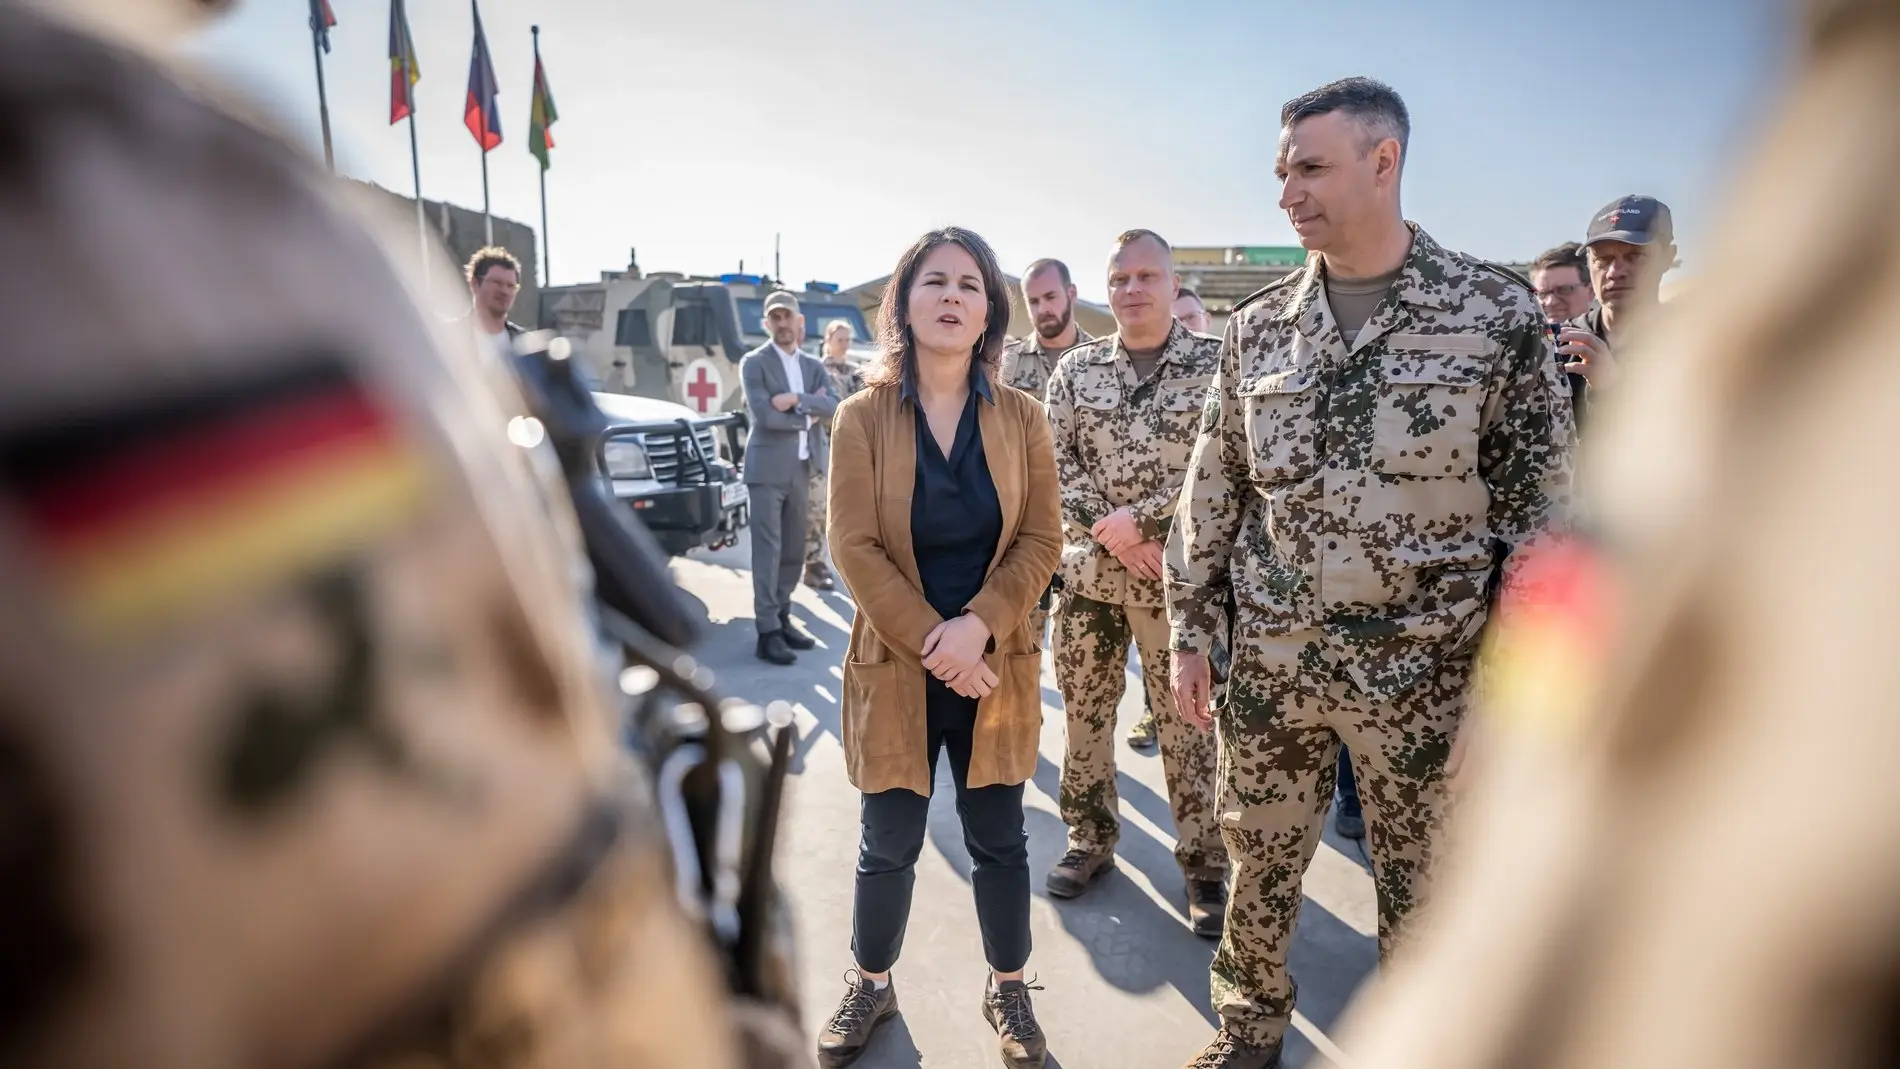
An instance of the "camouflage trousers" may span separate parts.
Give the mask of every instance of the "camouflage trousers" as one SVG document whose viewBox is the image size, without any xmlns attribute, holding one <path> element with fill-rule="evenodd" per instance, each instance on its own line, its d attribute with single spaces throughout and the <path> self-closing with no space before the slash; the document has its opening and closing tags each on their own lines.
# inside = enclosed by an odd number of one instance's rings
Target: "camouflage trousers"
<svg viewBox="0 0 1900 1069">
<path fill-rule="evenodd" d="M 1302 877 L 1317 850 L 1334 791 L 1340 745 L 1348 746 L 1364 812 L 1378 904 L 1380 957 L 1384 961 L 1424 890 L 1435 836 L 1446 812 L 1448 796 L 1444 768 L 1465 707 L 1472 674 L 1472 656 L 1459 655 L 1397 699 L 1378 702 L 1341 679 L 1315 684 L 1289 667 L 1308 640 L 1273 637 L 1240 642 L 1216 724 L 1221 738 L 1219 823 L 1235 869 L 1225 926 L 1211 969 L 1212 1006 L 1230 1029 L 1256 1046 L 1279 1043 L 1291 1018 L 1297 990 L 1287 968 L 1288 951 L 1302 901 Z M 1263 643 L 1295 645 L 1263 658 Z"/>
<path fill-rule="evenodd" d="M 1057 603 L 1052 653 L 1066 714 L 1066 746 L 1058 799 L 1062 817 L 1069 830 L 1069 848 L 1110 852 L 1120 837 L 1114 748 L 1117 707 L 1123 695 L 1130 637 L 1138 650 L 1149 708 L 1157 713 L 1159 744 L 1177 839 L 1174 854 L 1185 875 L 1191 878 L 1222 878 L 1227 868 L 1227 858 L 1214 817 L 1216 738 L 1187 724 L 1174 712 L 1169 684 L 1169 631 L 1164 609 L 1111 605 L 1065 593 Z"/>
<path fill-rule="evenodd" d="M 826 471 L 818 470 L 815 465 L 809 477 L 806 544 L 807 548 L 805 565 L 807 569 L 825 562 L 828 500 L 828 479 Z"/>
</svg>

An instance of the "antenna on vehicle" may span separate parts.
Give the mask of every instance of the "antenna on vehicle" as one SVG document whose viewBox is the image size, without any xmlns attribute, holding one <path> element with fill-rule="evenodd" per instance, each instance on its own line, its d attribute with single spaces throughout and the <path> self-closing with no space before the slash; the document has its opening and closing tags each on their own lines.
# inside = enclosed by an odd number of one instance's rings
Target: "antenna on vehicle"
<svg viewBox="0 0 1900 1069">
<path fill-rule="evenodd" d="M 776 280 L 783 277 L 780 268 L 780 241 L 781 235 L 775 232 L 774 253 L 774 268 L 773 275 Z"/>
</svg>

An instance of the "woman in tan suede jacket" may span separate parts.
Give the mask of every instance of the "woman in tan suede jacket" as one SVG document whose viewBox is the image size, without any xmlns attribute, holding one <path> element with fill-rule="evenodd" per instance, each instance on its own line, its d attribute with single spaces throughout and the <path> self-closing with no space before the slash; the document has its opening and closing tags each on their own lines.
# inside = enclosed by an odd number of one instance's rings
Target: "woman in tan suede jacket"
<svg viewBox="0 0 1900 1069">
<path fill-rule="evenodd" d="M 1057 566 L 1060 550 L 1059 498 L 1050 426 L 1040 400 L 994 381 L 1009 318 L 1007 284 L 987 243 L 971 232 L 948 227 L 928 233 L 903 254 L 887 285 L 880 314 L 884 355 L 865 375 L 866 387 L 838 408 L 833 420 L 828 521 L 833 562 L 858 606 L 843 670 L 843 738 L 851 782 L 864 793 L 854 912 L 856 976 L 818 1043 L 821 1063 L 837 1067 L 857 1058 L 877 1026 L 898 1012 L 889 972 L 901 946 L 938 752 L 947 752 L 972 867 L 971 880 L 991 975 L 982 1004 L 1009 1066 L 1042 1066 L 1046 1048 L 1022 977 L 1029 950 L 1029 886 L 1022 804 L 1023 786 L 1036 766 L 1041 718 L 1039 637 L 1027 628 L 1028 616 Z"/>
</svg>

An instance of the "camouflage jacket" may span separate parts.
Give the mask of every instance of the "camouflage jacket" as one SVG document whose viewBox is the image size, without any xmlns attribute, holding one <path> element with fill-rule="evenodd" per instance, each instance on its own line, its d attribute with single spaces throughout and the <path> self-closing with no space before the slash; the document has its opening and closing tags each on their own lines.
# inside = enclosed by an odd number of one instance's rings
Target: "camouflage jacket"
<svg viewBox="0 0 1900 1069">
<path fill-rule="evenodd" d="M 999 379 L 1006 384 L 1030 393 L 1040 399 L 1044 399 L 1048 383 L 1062 352 L 1042 348 L 1039 335 L 1032 330 L 1030 334 L 1007 341 L 1002 353 Z M 1096 340 L 1077 324 L 1076 329 L 1076 346 Z"/>
<path fill-rule="evenodd" d="M 1047 407 L 1052 426 L 1062 504 L 1064 545 L 1058 573 L 1065 591 L 1110 604 L 1158 607 L 1164 604 L 1162 584 L 1134 576 L 1090 535 L 1093 524 L 1117 508 L 1130 507 L 1145 538 L 1164 539 L 1170 530 L 1201 414 L 1219 358 L 1219 340 L 1192 332 L 1176 323 L 1150 379 L 1140 382 L 1118 334 L 1080 345 L 1063 353 L 1049 381 Z"/>
<path fill-rule="evenodd" d="M 1442 248 L 1417 227 L 1411 253 L 1392 290 L 1348 349 L 1328 308 L 1316 261 L 1239 305 L 1229 321 L 1167 556 L 1168 599 L 1173 648 L 1205 653 L 1222 638 L 1229 593 L 1236 603 L 1234 672 L 1250 660 L 1324 679 L 1341 672 L 1368 695 L 1394 698 L 1448 655 L 1472 645 L 1487 616 L 1489 592 L 1505 555 L 1543 529 L 1563 523 L 1568 504 L 1574 432 L 1567 385 L 1553 360 L 1534 296 L 1516 275 Z"/>
<path fill-rule="evenodd" d="M 826 358 L 822 362 L 833 391 L 840 403 L 865 386 L 861 369 L 848 363 L 839 365 Z M 824 417 L 823 422 L 828 431 L 831 425 L 831 417 Z"/>
</svg>

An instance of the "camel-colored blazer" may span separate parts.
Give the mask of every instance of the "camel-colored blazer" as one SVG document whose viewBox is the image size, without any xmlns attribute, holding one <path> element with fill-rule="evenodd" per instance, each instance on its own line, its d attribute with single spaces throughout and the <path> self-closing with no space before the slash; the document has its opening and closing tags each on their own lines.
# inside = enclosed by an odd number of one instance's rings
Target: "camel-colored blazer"
<svg viewBox="0 0 1900 1069">
<path fill-rule="evenodd" d="M 910 530 L 918 412 L 895 385 L 864 389 L 840 405 L 833 419 L 828 513 L 829 545 L 834 563 L 857 605 L 845 662 L 841 702 L 843 741 L 851 783 L 866 794 L 900 787 L 927 796 L 932 788 L 926 748 L 925 679 L 920 652 L 927 635 L 943 620 L 924 598 Z M 978 398 L 978 425 L 1003 519 L 1002 535 L 982 589 L 967 607 L 993 632 L 993 651 L 985 657 L 1000 683 L 978 706 L 967 782 L 970 787 L 1025 782 L 1036 767 L 1041 721 L 1040 636 L 1028 633 L 1027 617 L 1053 575 L 1061 550 L 1060 506 L 1050 426 L 1042 403 L 1026 392 L 992 382 L 993 404 Z"/>
</svg>

